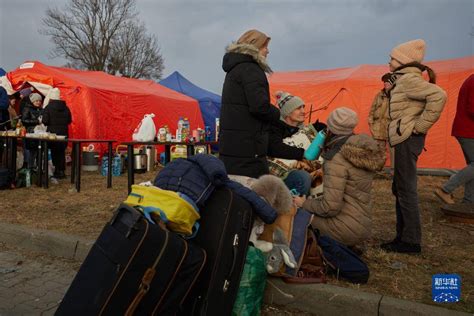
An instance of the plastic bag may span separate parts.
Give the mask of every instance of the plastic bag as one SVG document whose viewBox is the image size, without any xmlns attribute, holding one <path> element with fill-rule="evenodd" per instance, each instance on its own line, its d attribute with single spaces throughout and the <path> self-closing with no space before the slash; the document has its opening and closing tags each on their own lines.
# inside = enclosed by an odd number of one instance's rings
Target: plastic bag
<svg viewBox="0 0 474 316">
<path fill-rule="evenodd" d="M 149 142 L 154 140 L 156 133 L 156 128 L 153 119 L 154 115 L 155 116 L 152 112 L 151 114 L 145 114 L 144 117 L 133 133 L 132 139 L 135 141 L 145 142 Z"/>
<path fill-rule="evenodd" d="M 266 262 L 264 254 L 258 249 L 249 245 L 245 263 L 239 286 L 237 297 L 233 308 L 232 315 L 245 316 L 253 316 L 260 315 L 260 311 L 263 300 L 264 292 L 266 284 L 266 278 L 267 274 L 266 267 Z"/>
<path fill-rule="evenodd" d="M 34 128 L 34 133 L 38 134 L 45 133 L 47 131 L 47 127 L 43 124 L 42 123 L 37 125 Z"/>
</svg>

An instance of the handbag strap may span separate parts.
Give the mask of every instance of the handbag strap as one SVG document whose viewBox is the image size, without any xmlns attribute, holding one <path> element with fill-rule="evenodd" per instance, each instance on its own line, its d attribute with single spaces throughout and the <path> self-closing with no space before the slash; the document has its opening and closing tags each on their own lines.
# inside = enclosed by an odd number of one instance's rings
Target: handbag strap
<svg viewBox="0 0 474 316">
<path fill-rule="evenodd" d="M 161 221 L 162 221 L 166 224 L 168 221 L 168 219 L 165 212 L 161 209 L 156 207 L 148 206 L 140 206 L 141 211 L 142 209 L 143 214 L 147 219 L 149 221 L 154 224 L 156 224 L 156 223 L 152 218 L 150 214 L 151 213 L 158 213 L 160 217 Z"/>
</svg>

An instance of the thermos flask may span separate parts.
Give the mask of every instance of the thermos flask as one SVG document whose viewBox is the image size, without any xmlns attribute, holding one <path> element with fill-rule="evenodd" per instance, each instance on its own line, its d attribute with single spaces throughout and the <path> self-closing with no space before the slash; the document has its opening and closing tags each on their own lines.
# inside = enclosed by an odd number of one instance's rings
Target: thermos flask
<svg viewBox="0 0 474 316">
<path fill-rule="evenodd" d="M 304 157 L 308 160 L 314 160 L 318 158 L 321 153 L 326 137 L 327 134 L 326 129 L 322 129 L 324 130 L 319 131 L 317 135 L 312 142 L 306 151 L 305 150 Z"/>
</svg>

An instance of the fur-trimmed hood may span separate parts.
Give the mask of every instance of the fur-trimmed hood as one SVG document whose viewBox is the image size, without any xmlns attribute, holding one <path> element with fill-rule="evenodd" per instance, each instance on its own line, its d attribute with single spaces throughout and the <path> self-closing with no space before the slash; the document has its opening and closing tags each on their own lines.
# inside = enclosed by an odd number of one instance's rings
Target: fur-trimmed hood
<svg viewBox="0 0 474 316">
<path fill-rule="evenodd" d="M 269 65 L 268 65 L 265 57 L 259 54 L 259 49 L 253 45 L 247 44 L 242 44 L 232 43 L 226 47 L 226 53 L 223 60 L 223 68 L 225 72 L 228 72 L 238 64 L 244 62 L 249 62 L 249 58 L 246 56 L 250 56 L 252 60 L 256 62 L 266 73 L 273 73 Z"/>
<path fill-rule="evenodd" d="M 385 152 L 381 150 L 376 141 L 371 137 L 365 134 L 358 135 L 355 135 L 350 137 L 341 148 L 340 152 L 342 156 L 356 167 L 370 171 L 379 171 L 384 167 L 386 158 Z"/>
</svg>

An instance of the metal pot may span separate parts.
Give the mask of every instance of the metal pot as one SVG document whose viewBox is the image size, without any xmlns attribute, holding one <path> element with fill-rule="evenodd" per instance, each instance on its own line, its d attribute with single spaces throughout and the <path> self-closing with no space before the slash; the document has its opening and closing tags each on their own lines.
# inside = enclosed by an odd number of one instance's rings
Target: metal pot
<svg viewBox="0 0 474 316">
<path fill-rule="evenodd" d="M 137 173 L 143 173 L 147 171 L 147 155 L 144 153 L 133 154 L 134 164 L 134 171 Z"/>
<path fill-rule="evenodd" d="M 98 171 L 99 169 L 99 165 L 98 161 L 99 156 L 98 152 L 92 151 L 85 151 L 83 152 L 82 153 L 82 170 L 87 171 Z"/>
</svg>

